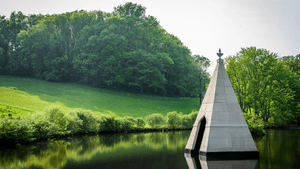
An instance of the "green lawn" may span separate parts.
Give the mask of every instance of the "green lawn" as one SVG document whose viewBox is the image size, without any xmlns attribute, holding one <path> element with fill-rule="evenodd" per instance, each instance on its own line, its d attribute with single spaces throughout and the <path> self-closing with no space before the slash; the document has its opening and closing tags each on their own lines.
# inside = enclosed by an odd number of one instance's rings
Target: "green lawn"
<svg viewBox="0 0 300 169">
<path fill-rule="evenodd" d="M 63 104 L 59 102 L 52 103 L 48 101 L 41 100 L 38 96 L 31 95 L 25 92 L 19 90 L 15 90 L 17 89 L 13 87 L 0 87 L 0 108 L 1 112 L 6 112 L 3 114 L 11 114 L 15 116 L 22 116 L 30 114 L 35 112 L 39 112 L 43 111 L 45 107 L 52 105 L 60 105 L 61 109 L 65 111 L 69 111 L 72 109 L 68 107 L 67 107 Z"/>
<path fill-rule="evenodd" d="M 175 98 L 154 96 L 146 95 L 102 89 L 75 84 L 55 83 L 34 79 L 22 77 L 4 76 L 0 76 L 0 86 L 11 87 L 16 87 L 18 90 L 9 89 L 4 87 L 0 88 L 0 108 L 7 105 L 20 110 L 20 112 L 27 112 L 25 111 L 35 112 L 43 110 L 47 106 L 54 104 L 59 104 L 66 110 L 70 108 L 82 108 L 104 113 L 112 112 L 120 116 L 144 117 L 150 114 L 156 113 L 160 113 L 165 116 L 168 112 L 174 111 L 181 112 L 184 114 L 189 114 L 194 109 L 199 110 L 199 98 Z"/>
</svg>

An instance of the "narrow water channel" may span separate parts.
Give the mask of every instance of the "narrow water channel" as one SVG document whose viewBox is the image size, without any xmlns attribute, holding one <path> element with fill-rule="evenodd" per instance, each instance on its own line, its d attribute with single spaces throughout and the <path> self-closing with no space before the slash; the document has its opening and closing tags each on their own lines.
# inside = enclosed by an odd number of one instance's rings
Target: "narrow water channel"
<svg viewBox="0 0 300 169">
<path fill-rule="evenodd" d="M 194 160 L 184 156 L 184 149 L 191 131 L 178 131 L 176 132 L 162 132 L 150 133 L 128 134 L 110 134 L 94 136 L 87 136 L 64 139 L 65 140 L 50 140 L 46 142 L 41 142 L 30 145 L 19 146 L 13 149 L 2 150 L 0 153 L 0 169 L 19 168 L 23 168 L 38 169 L 42 168 L 49 169 L 71 169 L 81 168 L 85 169 L 90 168 L 113 169 L 150 169 L 154 168 L 167 169 L 188 169 L 188 160 Z M 200 159 L 195 167 L 200 168 L 246 168 L 265 169 L 272 168 L 279 169 L 300 168 L 300 130 L 267 130 L 267 135 L 263 137 L 253 137 L 260 154 L 259 160 L 253 161 L 218 161 L 208 162 Z"/>
</svg>

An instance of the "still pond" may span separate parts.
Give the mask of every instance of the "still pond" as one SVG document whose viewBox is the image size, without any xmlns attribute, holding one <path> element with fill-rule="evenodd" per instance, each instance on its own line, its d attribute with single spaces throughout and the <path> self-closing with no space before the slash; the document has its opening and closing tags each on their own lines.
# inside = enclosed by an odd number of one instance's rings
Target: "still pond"
<svg viewBox="0 0 300 169">
<path fill-rule="evenodd" d="M 19 146 L 13 149 L 0 150 L 0 169 L 20 168 L 41 169 L 39 168 L 52 169 L 90 169 L 94 168 L 111 169 L 187 169 L 189 157 L 185 157 L 184 153 L 184 149 L 191 131 L 177 131 L 175 132 L 160 132 L 132 134 L 109 134 L 94 136 L 88 136 L 69 138 L 62 140 L 50 140 L 46 142 L 41 142 L 30 145 Z M 232 168 L 279 169 L 300 168 L 300 130 L 273 130 L 269 129 L 266 136 L 258 137 L 254 137 L 255 143 L 260 153 L 260 157 L 258 160 L 238 161 L 200 161 L 199 165 L 193 167 L 200 168 Z"/>
</svg>

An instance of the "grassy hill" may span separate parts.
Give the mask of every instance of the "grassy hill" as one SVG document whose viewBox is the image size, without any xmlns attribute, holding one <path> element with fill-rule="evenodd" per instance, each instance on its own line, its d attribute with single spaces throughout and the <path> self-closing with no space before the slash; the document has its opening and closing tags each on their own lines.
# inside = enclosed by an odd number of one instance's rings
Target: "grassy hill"
<svg viewBox="0 0 300 169">
<path fill-rule="evenodd" d="M 59 104 L 63 109 L 68 110 L 71 108 L 82 108 L 91 110 L 95 112 L 108 113 L 112 112 L 120 116 L 146 117 L 148 115 L 155 113 L 160 113 L 165 116 L 169 112 L 176 111 L 185 114 L 189 114 L 194 109 L 199 110 L 199 98 L 175 98 L 155 96 L 146 95 L 103 89 L 96 88 L 75 84 L 55 83 L 34 79 L 22 77 L 0 76 L 0 86 L 6 86 L 4 87 L 0 87 L 0 107 L 9 106 L 20 113 L 35 112 L 41 111 L 46 107 L 53 104 Z"/>
</svg>

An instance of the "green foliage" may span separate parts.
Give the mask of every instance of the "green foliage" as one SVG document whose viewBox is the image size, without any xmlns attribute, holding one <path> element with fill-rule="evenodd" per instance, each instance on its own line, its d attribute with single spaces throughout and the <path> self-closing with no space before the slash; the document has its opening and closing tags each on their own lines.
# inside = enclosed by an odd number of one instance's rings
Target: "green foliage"
<svg viewBox="0 0 300 169">
<path fill-rule="evenodd" d="M 182 120 L 179 114 L 178 115 L 176 111 L 172 111 L 174 112 L 169 112 L 167 115 L 167 122 L 169 127 L 173 129 L 178 128 L 180 127 L 182 122 L 181 120 Z"/>
<path fill-rule="evenodd" d="M 20 42 L 17 38 L 17 34 L 22 30 L 27 30 L 28 26 L 26 22 L 27 18 L 23 13 L 19 11 L 20 12 L 12 12 L 9 19 L 6 19 L 5 16 L 0 16 L 0 69 L 0 74 L 11 74 L 9 73 L 21 74 L 20 70 L 21 60 L 19 60 L 18 55 L 18 51 L 20 47 Z"/>
<path fill-rule="evenodd" d="M 146 16 L 146 7 L 129 2 L 125 4 L 117 6 L 112 13 L 107 13 L 100 11 L 74 11 L 61 14 L 47 15 L 30 15 L 26 16 L 19 12 L 13 12 L 8 20 L 3 16 L 0 17 L 0 35 L 4 35 L 0 37 L 0 74 L 8 74 L 33 77 L 49 81 L 58 82 L 77 82 L 104 88 L 110 88 L 150 94 L 176 96 L 187 96 L 196 97 L 198 92 L 201 98 L 206 89 L 202 88 L 207 81 L 208 74 L 204 67 L 208 68 L 209 60 L 195 63 L 190 51 L 177 37 L 166 32 L 159 24 L 156 18 L 152 16 Z M 197 79 L 200 72 L 199 81 Z"/>
<path fill-rule="evenodd" d="M 133 4 L 132 2 L 128 2 L 124 5 L 119 5 L 118 7 L 114 7 L 114 13 L 112 14 L 115 14 L 119 16 L 133 16 L 143 18 L 145 18 L 146 8 L 141 6 L 142 5 Z"/>
<path fill-rule="evenodd" d="M 83 120 L 80 119 L 75 112 L 69 112 L 69 114 L 68 112 L 66 116 L 65 116 L 68 122 L 67 129 L 67 131 L 71 134 L 73 134 L 82 132 Z"/>
<path fill-rule="evenodd" d="M 145 122 L 143 118 L 139 117 L 137 117 L 136 120 L 137 128 L 144 128 L 145 126 Z"/>
<path fill-rule="evenodd" d="M 65 114 L 63 113 L 59 107 L 60 106 L 50 106 L 46 108 L 45 109 L 45 114 L 48 119 L 50 123 L 54 123 L 56 125 L 51 125 L 53 126 L 53 130 L 55 130 L 57 128 L 61 131 L 65 131 L 67 128 L 68 122 L 66 118 L 65 119 Z"/>
<path fill-rule="evenodd" d="M 198 113 L 198 111 L 194 109 L 193 111 L 192 109 L 192 111 L 189 115 L 191 119 L 192 123 L 194 123 L 197 117 Z"/>
<path fill-rule="evenodd" d="M 84 163 L 91 160 L 97 156 L 101 159 L 114 159 L 119 158 L 121 159 L 125 157 L 129 154 L 135 156 L 147 156 L 151 153 L 154 153 L 161 149 L 165 148 L 169 151 L 176 151 L 184 148 L 186 144 L 186 137 L 187 139 L 190 133 L 182 131 L 178 131 L 176 132 L 171 132 L 163 133 L 159 132 L 147 133 L 140 133 L 105 135 L 107 134 L 78 137 L 74 137 L 71 139 L 65 139 L 61 140 L 51 139 L 41 144 L 27 145 L 19 145 L 17 148 L 1 150 L 1 169 L 36 168 L 54 169 L 65 168 L 67 160 L 77 161 L 75 163 Z M 112 168 L 125 168 L 117 164 L 112 166 Z M 145 146 L 147 146 L 147 151 L 145 151 Z"/>
<path fill-rule="evenodd" d="M 78 117 L 82 122 L 83 123 L 77 123 L 80 127 L 82 132 L 97 132 L 99 127 L 99 123 L 98 125 L 97 120 L 94 116 L 90 110 L 80 109 L 82 108 L 78 108 L 71 111 L 70 110 L 70 114 L 76 114 Z"/>
<path fill-rule="evenodd" d="M 14 141 L 33 141 L 34 139 L 33 131 L 34 131 L 33 127 L 27 119 L 16 118 L 8 117 L 10 116 L 0 117 L 0 139 Z"/>
<path fill-rule="evenodd" d="M 264 126 L 265 126 L 264 122 L 259 116 L 253 115 L 252 116 L 246 115 L 245 118 L 249 128 L 250 132 L 254 135 L 265 135 L 266 133 L 265 129 L 264 131 Z"/>
<path fill-rule="evenodd" d="M 182 128 L 187 129 L 188 128 L 190 128 L 194 125 L 192 124 L 196 121 L 192 121 L 192 119 L 191 115 L 183 115 L 181 116 L 182 124 Z"/>
<path fill-rule="evenodd" d="M 300 90 L 299 86 L 300 74 L 300 54 L 299 54 L 295 56 L 290 56 L 290 58 L 285 60 L 284 63 L 287 67 L 293 74 L 294 75 L 290 75 L 288 79 L 288 86 L 294 93 L 294 94 L 293 98 L 289 100 L 289 110 L 294 113 L 288 113 L 289 115 L 287 119 L 288 121 L 286 122 L 293 121 L 293 123 L 300 122 L 300 94 L 299 96 Z M 285 57 L 284 57 L 280 59 L 283 60 L 284 60 Z M 293 116 L 290 115 L 292 114 Z"/>
<path fill-rule="evenodd" d="M 155 129 L 162 127 L 163 127 L 163 124 L 164 126 L 166 121 L 164 117 L 162 117 L 164 116 L 158 113 L 154 113 L 156 114 L 152 114 L 148 116 L 146 116 L 145 121 L 153 128 L 157 128 Z"/>
<path fill-rule="evenodd" d="M 53 132 L 54 131 L 50 131 L 53 124 L 54 123 L 50 123 L 50 122 L 46 116 L 45 113 L 39 113 L 34 115 L 29 118 L 34 129 L 34 136 L 37 138 L 44 138 L 52 134 L 49 132 Z"/>
<path fill-rule="evenodd" d="M 130 116 L 124 116 L 126 117 L 122 117 L 124 118 L 131 122 L 131 123 L 136 124 L 137 120 L 134 118 Z"/>
<path fill-rule="evenodd" d="M 173 129 L 176 128 L 191 128 L 194 121 L 195 111 L 188 115 L 177 114 L 177 112 L 169 112 L 166 117 L 158 113 L 148 115 L 145 120 L 142 117 L 134 118 L 130 116 L 120 117 L 112 113 L 108 114 L 94 115 L 92 111 L 79 108 L 71 110 L 67 114 L 60 106 L 52 105 L 45 108 L 43 112 L 37 113 L 19 118 L 2 114 L 0 118 L 1 121 L 0 126 L 0 139 L 16 141 L 32 141 L 36 139 L 42 139 L 57 135 L 76 134 L 95 132 L 119 132 L 131 130 L 138 128 L 140 129 L 145 127 L 146 121 L 151 128 L 158 129 L 168 127 Z"/>
<path fill-rule="evenodd" d="M 11 106 L 4 106 L 2 107 L 1 105 L 0 109 L 0 113 L 3 114 L 14 114 L 14 111 L 13 111 Z"/>
<path fill-rule="evenodd" d="M 164 128 L 166 127 L 171 129 L 180 128 L 187 129 L 191 128 L 197 116 L 198 112 L 194 110 L 189 115 L 182 115 L 182 113 L 177 114 L 176 111 L 168 113 L 166 117 L 158 113 L 148 115 L 145 120 L 142 117 L 134 118 L 130 116 L 120 117 L 112 113 L 108 114 L 94 115 L 91 111 L 79 108 L 71 110 L 70 112 L 66 113 L 58 106 L 49 106 L 42 112 L 31 115 L 21 118 L 14 118 L 11 116 L 2 115 L 0 119 L 1 120 L 0 127 L 0 139 L 19 141 L 33 141 L 34 139 L 38 139 L 50 137 L 56 135 L 76 134 L 92 132 L 119 132 L 131 130 L 138 128 L 140 129 L 145 127 L 145 122 L 154 129 Z M 264 133 L 263 127 L 265 123 L 257 116 L 252 116 L 246 115 L 246 119 L 249 126 L 250 131 L 254 134 L 260 135 Z"/>
<path fill-rule="evenodd" d="M 196 92 L 198 96 L 200 99 L 200 106 L 202 103 L 203 98 L 204 100 L 204 95 L 206 91 L 206 85 L 208 85 L 210 80 L 210 76 L 207 70 L 210 65 L 211 64 L 209 59 L 203 56 L 197 55 L 195 55 L 193 56 L 194 64 L 193 66 L 196 68 L 197 71 L 195 72 L 197 77 L 198 77 L 196 85 L 198 85 L 194 88 L 196 88 Z"/>
<path fill-rule="evenodd" d="M 235 56 L 231 56 L 226 59 L 227 68 L 226 69 L 238 99 L 240 105 L 243 112 L 252 116 L 258 116 L 253 119 L 259 118 L 263 120 L 266 125 L 277 126 L 282 126 L 291 123 L 295 123 L 299 117 L 300 108 L 299 107 L 300 100 L 298 95 L 300 91 L 299 76 L 293 72 L 289 67 L 290 63 L 288 61 L 284 62 L 277 58 L 277 53 L 272 53 L 264 49 L 256 49 L 256 47 L 251 47 L 249 48 L 242 48 L 240 52 Z M 268 123 L 270 118 L 272 123 Z"/>
<path fill-rule="evenodd" d="M 100 115 L 98 118 L 98 123 L 100 124 L 99 129 L 99 131 L 106 132 L 114 132 L 122 130 L 120 128 L 120 121 L 110 115 Z"/>
<path fill-rule="evenodd" d="M 125 117 L 117 119 L 119 120 L 120 126 L 121 131 L 132 130 L 133 128 L 134 123 L 129 119 Z"/>
</svg>

